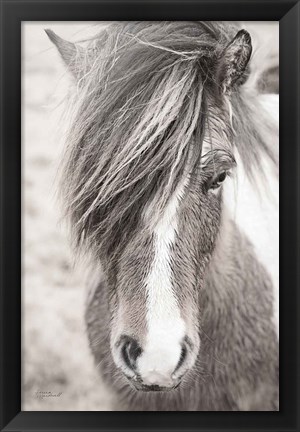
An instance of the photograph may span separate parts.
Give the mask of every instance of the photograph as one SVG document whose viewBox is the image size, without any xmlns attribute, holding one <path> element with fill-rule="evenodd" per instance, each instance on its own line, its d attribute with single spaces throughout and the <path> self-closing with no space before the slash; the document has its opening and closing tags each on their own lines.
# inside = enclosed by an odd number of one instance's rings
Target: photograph
<svg viewBox="0 0 300 432">
<path fill-rule="evenodd" d="M 22 21 L 21 30 L 22 275 L 21 298 L 21 410 L 29 411 L 279 411 L 279 34 L 279 21 L 179 21 Z"/>
</svg>

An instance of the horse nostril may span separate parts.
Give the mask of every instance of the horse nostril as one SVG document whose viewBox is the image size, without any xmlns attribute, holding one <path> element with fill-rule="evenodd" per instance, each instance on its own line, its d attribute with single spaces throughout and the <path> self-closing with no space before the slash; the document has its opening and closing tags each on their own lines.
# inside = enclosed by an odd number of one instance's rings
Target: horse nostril
<svg viewBox="0 0 300 432">
<path fill-rule="evenodd" d="M 179 360 L 174 372 L 175 372 L 181 367 L 185 360 L 187 356 L 187 348 L 185 344 L 182 345 L 181 354 Z"/>
<path fill-rule="evenodd" d="M 136 367 L 136 362 L 137 358 L 141 355 L 142 351 L 142 350 L 137 341 L 134 339 L 128 336 L 122 336 L 121 348 L 121 352 L 122 358 L 125 363 L 130 369 L 134 370 Z"/>
</svg>

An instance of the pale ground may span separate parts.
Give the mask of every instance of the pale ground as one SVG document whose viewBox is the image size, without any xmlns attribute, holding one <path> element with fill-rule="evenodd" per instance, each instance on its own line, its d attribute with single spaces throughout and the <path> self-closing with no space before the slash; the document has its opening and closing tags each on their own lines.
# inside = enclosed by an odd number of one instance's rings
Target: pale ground
<svg viewBox="0 0 300 432">
<path fill-rule="evenodd" d="M 86 30 L 86 24 L 61 25 L 49 23 L 23 26 L 23 137 L 22 141 L 23 155 L 23 318 L 23 410 L 110 410 L 110 396 L 97 374 L 89 351 L 83 319 L 84 305 L 84 280 L 72 269 L 72 256 L 64 230 L 59 221 L 60 214 L 55 193 L 56 188 L 55 181 L 57 166 L 62 148 L 62 140 L 57 131 L 62 109 L 59 104 L 66 85 L 67 77 L 56 52 L 43 30 L 47 26 L 67 38 L 81 38 L 82 30 Z M 58 393 L 62 392 L 60 397 L 48 397 L 40 398 L 36 397 L 36 391 Z"/>
<path fill-rule="evenodd" d="M 55 50 L 43 31 L 44 28 L 51 28 L 61 36 L 70 40 L 80 40 L 95 32 L 95 23 L 23 23 L 22 90 L 23 113 L 22 118 L 23 133 L 22 138 L 23 164 L 22 178 L 23 182 L 23 271 L 22 297 L 23 341 L 22 347 L 23 375 L 22 410 L 110 410 L 112 397 L 96 372 L 88 346 L 83 319 L 84 307 L 84 280 L 80 273 L 74 270 L 72 264 L 72 255 L 63 226 L 59 221 L 60 211 L 55 194 L 55 182 L 57 167 L 62 149 L 63 138 L 57 126 L 62 114 L 61 101 L 68 82 L 68 77 Z M 267 47 L 258 49 L 255 62 L 259 65 L 266 55 L 275 59 L 278 55 L 278 25 L 259 24 L 247 23 L 248 28 L 253 32 L 255 45 Z M 36 392 L 52 392 L 52 397 L 37 397 Z M 257 44 L 256 34 L 262 43 Z M 62 393 L 58 398 L 53 396 Z"/>
</svg>

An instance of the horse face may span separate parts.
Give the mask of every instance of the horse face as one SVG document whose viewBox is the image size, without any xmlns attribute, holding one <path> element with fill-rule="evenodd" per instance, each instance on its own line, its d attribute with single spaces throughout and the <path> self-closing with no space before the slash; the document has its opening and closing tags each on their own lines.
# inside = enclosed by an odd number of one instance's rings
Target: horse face
<svg viewBox="0 0 300 432">
<path fill-rule="evenodd" d="M 199 326 L 201 306 L 199 296 L 204 280 L 204 274 L 215 247 L 221 220 L 222 184 L 234 162 L 231 156 L 224 152 L 220 151 L 207 158 L 200 171 L 181 180 L 158 221 L 151 225 L 152 202 L 147 204 L 137 232 L 124 248 L 117 261 L 112 264 L 108 272 L 112 272 L 109 279 L 114 281 L 111 299 L 113 312 L 111 334 L 111 349 L 116 365 L 137 388 L 143 390 L 166 390 L 174 388 L 194 365 L 200 348 Z"/>
<path fill-rule="evenodd" d="M 231 112 L 230 97 L 237 97 L 235 89 L 243 82 L 252 48 L 249 34 L 241 29 L 231 41 L 219 33 L 209 41 L 212 48 L 218 40 L 218 48 L 214 56 L 206 47 L 212 32 L 207 33 L 207 24 L 174 22 L 168 26 L 157 24 L 119 24 L 112 29 L 113 37 L 101 39 L 86 52 L 49 31 L 48 35 L 55 44 L 73 76 L 78 81 L 73 128 L 69 136 L 70 152 L 64 174 L 65 182 L 63 193 L 78 247 L 91 249 L 96 257 L 103 261 L 109 288 L 111 307 L 111 350 L 116 365 L 138 388 L 146 390 L 169 389 L 174 388 L 195 363 L 200 346 L 199 329 L 199 294 L 204 283 L 204 274 L 214 250 L 221 221 L 221 191 L 219 187 L 233 163 L 232 157 L 223 150 L 231 139 Z M 203 136 L 208 130 L 210 135 L 206 141 L 211 144 L 201 161 L 201 169 L 195 169 Z M 194 166 L 183 175 L 184 162 L 192 160 Z M 163 190 L 165 175 L 172 187 L 166 194 Z M 161 28 L 170 31 L 167 38 L 163 29 L 162 41 L 156 40 Z M 168 199 L 155 199 L 155 194 L 163 193 Z M 103 56 L 102 44 L 109 44 Z M 161 204 L 161 212 L 156 207 L 157 201 Z M 141 60 L 137 68 L 135 62 L 137 58 Z"/>
</svg>

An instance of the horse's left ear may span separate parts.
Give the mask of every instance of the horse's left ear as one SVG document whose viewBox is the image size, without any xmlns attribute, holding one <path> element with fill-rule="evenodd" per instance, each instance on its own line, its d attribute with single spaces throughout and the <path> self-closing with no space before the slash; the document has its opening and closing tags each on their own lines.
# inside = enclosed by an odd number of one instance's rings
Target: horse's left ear
<svg viewBox="0 0 300 432">
<path fill-rule="evenodd" d="M 230 42 L 221 55 L 217 69 L 216 78 L 218 84 L 224 94 L 229 94 L 234 86 L 241 84 L 245 81 L 247 66 L 251 56 L 252 50 L 251 38 L 249 33 L 245 30 L 240 30 L 231 42 Z"/>
<path fill-rule="evenodd" d="M 63 39 L 56 34 L 51 29 L 45 29 L 46 34 L 49 38 L 54 44 L 58 50 L 65 64 L 74 77 L 78 79 L 80 74 L 80 72 L 77 67 L 77 59 L 83 55 L 83 49 L 77 45 L 73 43 Z"/>
</svg>

